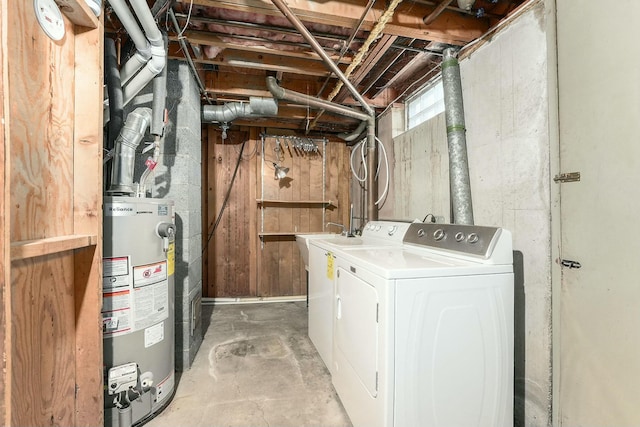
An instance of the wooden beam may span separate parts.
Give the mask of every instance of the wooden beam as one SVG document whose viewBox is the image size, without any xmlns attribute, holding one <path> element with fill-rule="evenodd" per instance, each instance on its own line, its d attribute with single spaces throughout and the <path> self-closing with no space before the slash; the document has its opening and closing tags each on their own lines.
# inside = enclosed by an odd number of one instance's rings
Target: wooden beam
<svg viewBox="0 0 640 427">
<path fill-rule="evenodd" d="M 322 64 L 317 61 L 294 58 L 289 58 L 285 61 L 278 55 L 264 54 L 253 52 L 243 51 L 232 49 L 227 49 L 213 59 L 199 59 L 193 58 L 194 63 L 198 64 L 207 64 L 231 67 L 231 69 L 238 68 L 247 68 L 256 70 L 275 71 L 310 76 L 325 77 L 333 74 Z M 169 59 L 185 60 L 184 55 L 172 46 L 169 52 Z"/>
<path fill-rule="evenodd" d="M 102 21 L 97 29 L 88 31 L 84 28 L 75 27 L 75 60 L 74 64 L 75 78 L 73 175 L 73 177 L 73 233 L 95 236 L 96 243 L 84 249 L 76 250 L 73 259 L 75 319 L 75 388 L 76 392 L 75 407 L 75 425 L 102 425 L 104 421 L 103 385 L 102 294 L 102 269 L 103 215 L 102 206 L 103 124 L 103 53 L 104 27 Z"/>
<path fill-rule="evenodd" d="M 384 33 L 399 36 L 447 43 L 455 45 L 463 45 L 480 36 L 489 29 L 488 20 L 444 10 L 439 19 L 428 26 L 424 24 L 423 17 L 433 12 L 433 7 L 413 2 L 402 2 L 396 9 L 394 16 L 384 29 Z M 301 0 L 293 0 L 288 4 L 298 18 L 304 22 L 353 28 L 361 17 L 365 7 L 362 1 L 354 0 L 329 0 L 325 1 Z M 271 16 L 282 16 L 279 10 L 268 0 L 193 0 L 193 4 L 209 7 L 261 14 Z M 384 11 L 386 7 L 385 1 L 379 0 L 367 15 L 361 28 L 366 31 L 370 31 Z"/>
<path fill-rule="evenodd" d="M 197 44 L 218 47 L 225 49 L 233 49 L 243 51 L 248 51 L 270 55 L 277 55 L 281 57 L 288 57 L 304 59 L 316 61 L 322 61 L 322 59 L 308 47 L 306 51 L 302 49 L 297 51 L 273 48 L 269 48 L 261 45 L 251 45 L 241 42 L 232 35 L 224 36 L 203 31 L 188 31 L 183 34 L 191 44 Z M 339 60 L 341 64 L 349 64 L 352 58 L 343 58 Z M 339 55 L 329 55 L 335 61 L 339 59 Z M 177 41 L 177 37 L 173 35 L 168 38 L 172 41 Z M 269 44 L 277 45 L 278 41 L 273 41 Z"/>
<path fill-rule="evenodd" d="M 374 67 L 376 67 L 391 46 L 396 40 L 398 36 L 385 35 L 384 35 L 378 40 L 365 59 L 351 76 L 350 81 L 357 87 Z M 342 102 L 349 94 L 348 90 L 343 87 L 334 99 L 335 102 Z M 383 73 L 387 69 L 379 69 L 378 72 Z M 403 52 L 398 49 L 398 56 Z"/>
<path fill-rule="evenodd" d="M 100 22 L 84 0 L 55 0 L 61 11 L 68 17 L 70 21 L 77 25 L 94 29 L 98 28 Z"/>
<path fill-rule="evenodd" d="M 453 0 L 442 0 L 430 14 L 423 19 L 423 21 L 425 25 L 429 25 L 435 21 L 452 1 Z"/>
</svg>

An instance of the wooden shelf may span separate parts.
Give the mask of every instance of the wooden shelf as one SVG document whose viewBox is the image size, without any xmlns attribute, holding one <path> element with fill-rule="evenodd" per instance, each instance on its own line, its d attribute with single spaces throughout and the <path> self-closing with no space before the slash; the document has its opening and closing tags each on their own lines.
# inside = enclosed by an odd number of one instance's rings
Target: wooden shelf
<svg viewBox="0 0 640 427">
<path fill-rule="evenodd" d="M 301 232 L 261 232 L 257 234 L 262 238 L 265 237 L 275 237 L 290 236 L 294 236 L 297 234 L 301 234 Z"/>
<path fill-rule="evenodd" d="M 336 207 L 338 203 L 330 200 L 326 201 L 318 200 L 281 200 L 261 199 L 257 199 L 256 202 L 260 205 L 317 205 L 329 207 L 329 206 Z"/>
<path fill-rule="evenodd" d="M 60 9 L 67 17 L 70 21 L 77 25 L 94 29 L 98 28 L 99 24 L 99 20 L 98 19 L 86 3 L 85 0 L 55 0 Z"/>
<path fill-rule="evenodd" d="M 97 235 L 70 235 L 64 236 L 16 242 L 11 243 L 11 260 L 17 260 L 52 254 L 96 245 L 98 240 Z"/>
</svg>

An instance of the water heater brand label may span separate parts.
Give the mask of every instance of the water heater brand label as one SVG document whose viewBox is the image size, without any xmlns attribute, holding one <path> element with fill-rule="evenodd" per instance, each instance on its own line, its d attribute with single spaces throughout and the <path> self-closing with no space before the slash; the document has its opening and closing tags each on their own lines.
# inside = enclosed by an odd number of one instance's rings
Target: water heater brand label
<svg viewBox="0 0 640 427">
<path fill-rule="evenodd" d="M 136 215 L 136 205 L 131 203 L 105 203 L 105 207 L 104 211 L 106 216 L 132 216 Z"/>
</svg>

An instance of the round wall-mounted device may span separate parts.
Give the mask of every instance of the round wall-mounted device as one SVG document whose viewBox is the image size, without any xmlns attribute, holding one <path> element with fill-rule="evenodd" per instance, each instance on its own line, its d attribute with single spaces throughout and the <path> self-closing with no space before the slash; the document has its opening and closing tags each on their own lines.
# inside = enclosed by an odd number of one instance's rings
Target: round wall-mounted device
<svg viewBox="0 0 640 427">
<path fill-rule="evenodd" d="M 36 17 L 43 30 L 52 40 L 59 41 L 65 36 L 65 26 L 63 17 L 57 4 L 52 0 L 34 0 L 34 6 Z"/>
</svg>

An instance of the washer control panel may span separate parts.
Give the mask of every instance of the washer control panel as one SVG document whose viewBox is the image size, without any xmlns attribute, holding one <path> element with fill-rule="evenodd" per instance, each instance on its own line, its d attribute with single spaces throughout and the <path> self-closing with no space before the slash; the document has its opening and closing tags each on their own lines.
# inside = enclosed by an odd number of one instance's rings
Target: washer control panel
<svg viewBox="0 0 640 427">
<path fill-rule="evenodd" d="M 417 223 L 411 223 L 407 231 L 402 243 L 453 251 L 488 258 L 496 244 L 501 232 L 501 228 L 470 225 Z"/>
<path fill-rule="evenodd" d="M 411 223 L 407 222 L 378 220 L 376 221 L 371 221 L 366 224 L 362 232 L 362 236 L 368 238 L 384 239 L 386 241 L 391 241 L 399 243 L 401 244 Z"/>
</svg>

